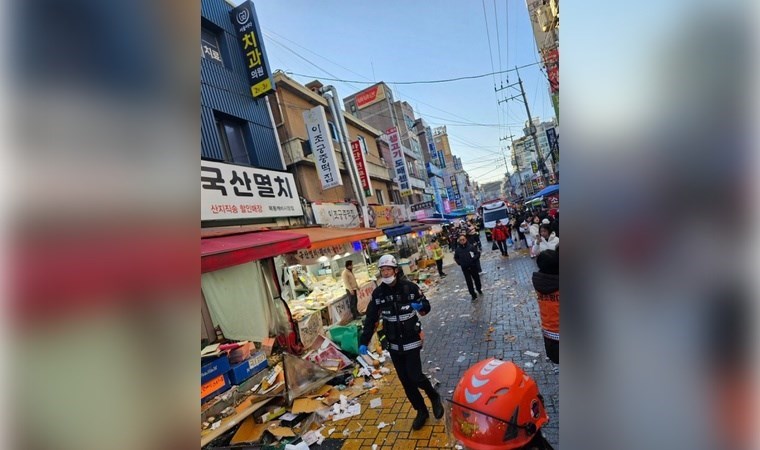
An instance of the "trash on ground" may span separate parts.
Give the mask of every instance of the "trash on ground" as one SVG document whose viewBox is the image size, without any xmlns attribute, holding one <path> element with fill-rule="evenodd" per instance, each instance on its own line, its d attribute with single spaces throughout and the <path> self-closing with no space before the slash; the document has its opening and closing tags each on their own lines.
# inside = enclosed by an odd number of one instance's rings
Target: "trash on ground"
<svg viewBox="0 0 760 450">
<path fill-rule="evenodd" d="M 532 351 L 525 351 L 524 354 L 530 357 L 534 358 L 540 356 L 540 354 Z"/>
<path fill-rule="evenodd" d="M 382 406 L 382 399 L 380 398 L 375 398 L 370 400 L 370 408 L 377 408 Z"/>
</svg>

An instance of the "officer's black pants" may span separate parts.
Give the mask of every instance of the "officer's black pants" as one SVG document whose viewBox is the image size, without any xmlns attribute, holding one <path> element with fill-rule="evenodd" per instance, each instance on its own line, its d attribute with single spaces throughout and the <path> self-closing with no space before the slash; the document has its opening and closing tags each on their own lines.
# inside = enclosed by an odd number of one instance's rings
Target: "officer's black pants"
<svg viewBox="0 0 760 450">
<path fill-rule="evenodd" d="M 418 348 L 407 352 L 401 353 L 393 351 L 389 352 L 398 377 L 413 408 L 418 411 L 427 410 L 424 400 L 418 389 L 423 389 L 431 400 L 437 398 L 438 394 L 433 387 L 429 379 L 423 374 L 422 369 L 420 355 L 420 348 Z"/>
</svg>

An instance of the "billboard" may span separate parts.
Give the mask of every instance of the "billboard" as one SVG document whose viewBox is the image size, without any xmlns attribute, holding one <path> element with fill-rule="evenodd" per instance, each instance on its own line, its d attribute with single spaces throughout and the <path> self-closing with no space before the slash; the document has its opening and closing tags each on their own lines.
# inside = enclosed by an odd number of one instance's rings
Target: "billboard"
<svg viewBox="0 0 760 450">
<path fill-rule="evenodd" d="M 217 162 L 201 160 L 201 198 L 202 204 L 201 221 L 218 220 L 301 216 L 303 213 L 293 175 L 288 173 Z"/>
<path fill-rule="evenodd" d="M 412 196 L 412 192 L 408 175 L 408 171 L 403 152 L 399 138 L 399 134 L 397 128 L 393 127 L 386 130 L 390 144 L 390 150 L 392 158 L 393 170 L 396 176 L 397 182 L 401 197 Z"/>
<path fill-rule="evenodd" d="M 358 139 L 351 142 L 352 151 L 352 155 L 356 166 L 360 181 L 362 190 L 363 190 L 365 197 L 371 197 L 372 194 L 366 161 L 364 157 L 364 149 L 362 148 L 362 144 Z"/>
<path fill-rule="evenodd" d="M 307 129 L 310 143 L 315 160 L 315 164 L 320 177 L 321 186 L 323 190 L 343 185 L 336 158 L 323 106 L 320 105 L 309 110 L 303 112 L 303 116 Z"/>
<path fill-rule="evenodd" d="M 383 85 L 379 84 L 371 87 L 365 90 L 358 93 L 355 97 L 355 101 L 357 109 L 361 109 L 376 103 L 384 99 L 385 99 L 385 93 Z"/>
<path fill-rule="evenodd" d="M 236 30 L 237 39 L 244 58 L 252 95 L 255 99 L 261 97 L 275 90 L 275 84 L 272 78 L 263 42 L 261 38 L 262 34 L 258 22 L 253 3 L 248 0 L 233 9 L 230 13 L 230 18 Z"/>
</svg>

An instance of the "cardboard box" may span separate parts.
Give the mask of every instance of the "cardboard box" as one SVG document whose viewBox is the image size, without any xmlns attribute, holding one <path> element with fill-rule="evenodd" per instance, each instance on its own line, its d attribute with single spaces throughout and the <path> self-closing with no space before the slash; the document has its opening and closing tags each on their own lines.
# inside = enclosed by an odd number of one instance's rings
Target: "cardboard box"
<svg viewBox="0 0 760 450">
<path fill-rule="evenodd" d="M 233 384 L 238 385 L 268 367 L 268 362 L 265 353 L 260 351 L 254 354 L 251 358 L 243 362 L 232 367 L 229 373 L 230 380 Z"/>
<path fill-rule="evenodd" d="M 201 370 L 201 385 L 205 384 L 210 381 L 217 378 L 221 375 L 226 374 L 230 369 L 230 364 L 226 354 L 209 362 L 202 365 Z"/>
</svg>

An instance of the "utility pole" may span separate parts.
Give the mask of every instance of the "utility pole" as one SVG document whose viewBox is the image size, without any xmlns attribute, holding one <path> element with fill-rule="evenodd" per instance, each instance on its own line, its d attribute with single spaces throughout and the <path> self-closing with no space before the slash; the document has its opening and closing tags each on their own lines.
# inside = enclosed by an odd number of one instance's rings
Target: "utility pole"
<svg viewBox="0 0 760 450">
<path fill-rule="evenodd" d="M 499 104 L 507 102 L 511 100 L 520 100 L 525 107 L 529 125 L 528 128 L 530 136 L 531 136 L 538 159 L 538 164 L 541 177 L 544 179 L 544 184 L 547 184 L 548 180 L 547 170 L 545 163 L 538 141 L 536 134 L 536 128 L 533 123 L 528 103 L 526 97 L 523 84 L 517 68 L 515 66 L 515 71 L 518 77 L 518 82 L 506 86 L 502 86 L 499 88 L 495 88 L 496 92 L 512 87 L 517 88 L 519 85 L 520 93 L 511 97 L 498 101 Z"/>
<path fill-rule="evenodd" d="M 546 172 L 546 168 L 544 160 L 538 141 L 536 134 L 536 127 L 534 126 L 523 86 L 523 84 L 516 66 L 515 70 L 518 77 L 518 81 L 520 88 L 529 123 L 529 129 L 538 157 L 538 163 L 542 178 L 544 178 L 544 184 L 548 184 L 548 177 Z"/>
</svg>

